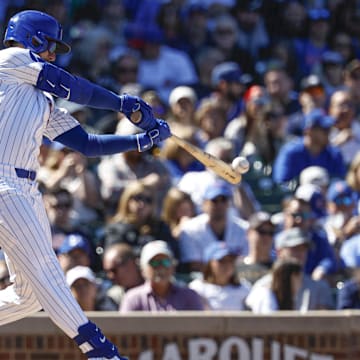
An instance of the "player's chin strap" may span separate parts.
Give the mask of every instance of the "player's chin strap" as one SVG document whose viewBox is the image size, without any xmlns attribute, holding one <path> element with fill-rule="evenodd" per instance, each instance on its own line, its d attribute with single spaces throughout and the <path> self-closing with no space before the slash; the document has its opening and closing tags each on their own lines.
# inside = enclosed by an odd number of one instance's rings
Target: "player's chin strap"
<svg viewBox="0 0 360 360">
<path fill-rule="evenodd" d="M 78 345 L 80 349 L 89 359 L 94 360 L 102 360 L 106 359 L 113 360 L 127 360 L 127 358 L 120 356 L 116 347 L 104 336 L 99 328 L 93 323 L 89 321 L 89 322 L 79 327 L 78 332 L 79 333 L 74 339 Z"/>
</svg>

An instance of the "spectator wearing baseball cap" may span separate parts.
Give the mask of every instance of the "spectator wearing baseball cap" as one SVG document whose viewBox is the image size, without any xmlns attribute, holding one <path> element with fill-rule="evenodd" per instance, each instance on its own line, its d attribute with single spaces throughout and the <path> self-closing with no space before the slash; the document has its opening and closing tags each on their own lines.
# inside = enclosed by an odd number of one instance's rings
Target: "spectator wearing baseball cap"
<svg viewBox="0 0 360 360">
<path fill-rule="evenodd" d="M 300 186 L 296 192 L 294 197 L 290 198 L 284 205 L 283 212 L 283 230 L 298 228 L 305 233 L 311 242 L 311 245 L 308 251 L 304 267 L 304 272 L 308 275 L 317 280 L 322 279 L 327 279 L 335 274 L 340 269 L 333 249 L 329 242 L 327 235 L 323 229 L 323 222 L 326 216 L 320 218 L 316 216 L 312 207 L 311 200 L 308 194 L 303 195 L 303 192 L 307 192 L 311 195 L 310 189 L 302 189 L 302 187 L 312 185 L 309 184 Z M 318 190 L 319 192 L 312 195 L 314 203 L 319 202 L 321 203 L 314 206 L 317 211 L 326 207 L 326 201 L 323 194 Z"/>
<path fill-rule="evenodd" d="M 315 165 L 324 167 L 328 172 L 330 177 L 338 177 L 343 178 L 346 173 L 346 167 L 340 150 L 333 146 L 329 142 L 329 135 L 330 129 L 334 123 L 334 119 L 326 114 L 322 109 L 315 109 L 305 116 L 304 128 L 302 137 L 293 141 L 286 143 L 280 150 L 277 157 L 274 162 L 273 175 L 274 180 L 278 183 L 283 183 L 292 180 L 298 181 L 301 171 L 307 167 Z"/>
<path fill-rule="evenodd" d="M 321 61 L 319 65 L 317 72 L 319 76 L 322 80 L 326 93 L 327 99 L 336 91 L 344 88 L 344 78 L 343 74 L 345 62 L 342 54 L 336 51 L 331 50 L 327 50 L 322 54 Z"/>
<path fill-rule="evenodd" d="M 116 311 L 116 304 L 104 293 L 104 284 L 101 279 L 97 279 L 90 267 L 78 265 L 70 269 L 65 273 L 66 281 L 70 288 L 73 295 L 81 307 L 85 311 Z"/>
<path fill-rule="evenodd" d="M 327 206 L 329 214 L 324 223 L 324 228 L 327 232 L 330 243 L 336 247 L 342 243 L 360 230 L 360 217 L 356 211 L 357 202 L 356 201 L 356 195 L 354 191 L 345 180 L 338 179 L 333 181 L 330 185 L 327 194 L 327 198 L 328 202 Z"/>
<path fill-rule="evenodd" d="M 205 307 L 214 310 L 245 310 L 245 306 L 244 301 L 249 291 L 251 285 L 246 282 L 238 279 L 235 266 L 238 253 L 237 249 L 231 249 L 223 242 L 215 242 L 206 247 L 204 257 L 205 265 L 201 278 L 194 279 L 188 286 L 197 292 L 201 296 L 205 303 Z"/>
<path fill-rule="evenodd" d="M 200 296 L 194 291 L 185 286 L 177 284 L 173 279 L 176 263 L 172 252 L 167 243 L 161 240 L 155 240 L 145 245 L 142 249 L 140 256 L 140 266 L 145 280 L 145 284 L 132 288 L 126 292 L 121 303 L 120 312 L 139 311 L 151 311 L 155 312 L 162 311 L 203 310 L 203 305 Z"/>
<path fill-rule="evenodd" d="M 317 186 L 320 187 L 323 192 L 326 193 L 328 187 L 330 182 L 328 171 L 323 167 L 318 166 L 314 165 L 315 166 L 310 166 L 302 170 L 300 174 L 299 181 L 299 185 L 312 184 Z"/>
<path fill-rule="evenodd" d="M 246 221 L 235 215 L 233 211 L 229 211 L 232 199 L 232 189 L 229 184 L 222 180 L 217 180 L 208 185 L 204 191 L 202 208 L 203 212 L 187 221 L 182 228 L 179 236 L 180 260 L 184 272 L 202 271 L 204 263 L 204 252 L 206 247 L 211 243 L 222 241 L 226 243 L 230 248 L 237 248 L 242 257 L 247 255 L 248 249 L 246 230 L 248 225 Z"/>
<path fill-rule="evenodd" d="M 195 91 L 192 87 L 183 85 L 174 88 L 170 93 L 169 98 L 169 104 L 170 114 L 167 119 L 172 123 L 173 122 L 183 125 L 194 125 L 194 116 L 197 104 L 197 96 Z"/>
<path fill-rule="evenodd" d="M 275 231 L 276 227 L 272 220 L 272 217 L 270 213 L 263 211 L 258 211 L 249 217 L 249 226 L 247 231 L 247 235 L 249 247 L 249 254 L 237 262 L 237 274 L 239 278 L 245 279 L 252 284 L 256 282 L 261 277 L 268 273 L 273 263 L 274 257 L 273 251 Z"/>
<path fill-rule="evenodd" d="M 297 227 L 282 230 L 276 237 L 275 242 L 275 247 L 277 254 L 277 260 L 288 261 L 294 259 L 299 263 L 302 270 L 302 279 L 300 288 L 296 295 L 295 300 L 294 309 L 302 311 L 328 309 L 334 309 L 334 303 L 330 287 L 326 281 L 320 280 L 314 280 L 303 271 L 311 243 L 308 233 Z M 273 274 L 269 273 L 258 280 L 253 286 L 246 300 L 247 306 L 254 311 L 258 308 L 262 300 L 264 292 L 271 288 Z"/>
<path fill-rule="evenodd" d="M 58 258 L 61 266 L 64 272 L 76 266 L 90 266 L 92 258 L 91 257 L 91 247 L 88 239 L 86 239 L 83 235 L 75 233 L 67 235 L 64 239 L 62 244 L 58 250 Z"/>
<path fill-rule="evenodd" d="M 242 97 L 251 81 L 251 79 L 248 74 L 243 74 L 242 70 L 238 64 L 238 63 L 230 61 L 226 61 L 215 66 L 212 70 L 211 79 L 214 92 L 210 97 L 217 99 L 222 105 L 225 108 L 227 121 L 229 122 L 238 116 L 239 116 L 243 109 L 243 104 Z"/>
</svg>

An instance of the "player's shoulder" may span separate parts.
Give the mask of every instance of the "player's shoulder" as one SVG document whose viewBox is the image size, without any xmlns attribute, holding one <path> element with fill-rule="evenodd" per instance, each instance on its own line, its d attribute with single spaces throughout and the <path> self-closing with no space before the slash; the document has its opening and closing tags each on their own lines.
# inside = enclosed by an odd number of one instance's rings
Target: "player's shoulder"
<svg viewBox="0 0 360 360">
<path fill-rule="evenodd" d="M 41 58 L 27 49 L 25 49 L 17 47 L 9 47 L 11 48 L 6 48 L 2 50 L 0 50 L 0 62 L 2 65 L 7 64 L 12 65 L 10 66 L 36 62 L 41 62 Z"/>
</svg>

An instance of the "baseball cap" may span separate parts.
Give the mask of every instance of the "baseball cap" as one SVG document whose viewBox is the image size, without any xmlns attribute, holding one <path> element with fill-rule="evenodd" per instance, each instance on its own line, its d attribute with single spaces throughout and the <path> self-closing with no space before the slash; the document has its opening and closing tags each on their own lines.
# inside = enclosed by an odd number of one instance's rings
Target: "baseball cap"
<svg viewBox="0 0 360 360">
<path fill-rule="evenodd" d="M 295 197 L 308 203 L 309 203 L 312 211 L 316 217 L 321 217 L 326 215 L 326 198 L 319 186 L 312 184 L 308 183 L 299 186 L 295 192 Z"/>
<path fill-rule="evenodd" d="M 314 8 L 308 11 L 308 17 L 310 20 L 315 21 L 328 20 L 330 17 L 330 13 L 327 9 L 323 8 Z"/>
<path fill-rule="evenodd" d="M 235 62 L 222 62 L 214 67 L 212 71 L 211 77 L 213 86 L 217 86 L 222 79 L 228 82 L 237 82 L 243 84 L 248 84 L 251 80 L 249 82 L 248 74 L 243 74 L 241 69 L 239 65 Z"/>
<path fill-rule="evenodd" d="M 314 109 L 309 113 L 305 116 L 305 120 L 304 129 L 307 129 L 315 127 L 319 127 L 325 129 L 329 129 L 334 123 L 335 122 L 333 117 L 327 115 L 320 109 Z"/>
<path fill-rule="evenodd" d="M 220 181 L 216 181 L 208 186 L 205 191 L 203 196 L 204 200 L 212 200 L 219 196 L 231 197 L 232 195 L 232 191 L 229 185 L 224 181 L 218 180 Z"/>
<path fill-rule="evenodd" d="M 89 256 L 91 252 L 91 251 L 89 243 L 87 239 L 83 236 L 79 234 L 69 234 L 64 238 L 63 242 L 59 248 L 58 250 L 58 254 L 66 254 L 76 249 L 80 249 L 87 253 Z"/>
<path fill-rule="evenodd" d="M 299 179 L 300 185 L 309 184 L 313 184 L 321 187 L 330 185 L 329 184 L 330 180 L 328 171 L 324 168 L 319 166 L 309 166 L 302 170 L 300 174 Z"/>
<path fill-rule="evenodd" d="M 336 202 L 341 198 L 348 198 L 349 200 L 349 205 L 353 203 L 354 193 L 353 189 L 351 188 L 345 180 L 337 180 L 330 184 L 330 185 L 328 189 L 327 196 L 328 201 L 335 202 Z"/>
<path fill-rule="evenodd" d="M 310 240 L 307 233 L 297 227 L 293 227 L 282 231 L 276 236 L 275 241 L 275 248 L 278 249 L 290 247 L 293 247 L 304 244 L 310 244 Z"/>
<path fill-rule="evenodd" d="M 276 225 L 272 222 L 272 218 L 270 213 L 263 211 L 258 211 L 250 216 L 248 220 L 249 226 L 249 228 L 256 229 L 260 228 L 263 224 L 269 224 L 274 227 Z"/>
<path fill-rule="evenodd" d="M 322 55 L 322 63 L 326 65 L 327 64 L 337 64 L 341 65 L 344 63 L 344 59 L 342 55 L 338 52 L 328 50 L 330 51 L 325 51 Z"/>
<path fill-rule="evenodd" d="M 150 261 L 152 259 L 156 256 L 162 254 L 166 255 L 170 258 L 173 258 L 173 254 L 171 250 L 166 242 L 162 240 L 154 240 L 144 245 L 141 251 L 140 258 L 140 263 L 141 267 L 145 267 Z"/>
<path fill-rule="evenodd" d="M 179 101 L 180 99 L 185 98 L 189 99 L 194 105 L 197 101 L 197 97 L 195 92 L 191 87 L 187 86 L 179 86 L 174 88 L 171 92 L 169 96 L 169 105 L 173 105 Z"/>
<path fill-rule="evenodd" d="M 302 79 L 300 83 L 300 87 L 301 91 L 305 91 L 308 89 L 316 87 L 324 87 L 320 77 L 314 74 L 310 74 L 312 75 L 307 76 Z"/>
<path fill-rule="evenodd" d="M 75 266 L 67 271 L 66 274 L 66 281 L 69 286 L 71 286 L 79 279 L 86 279 L 94 284 L 96 280 L 94 273 L 89 267 L 83 266 Z"/>
<path fill-rule="evenodd" d="M 205 248 L 204 253 L 204 262 L 208 262 L 212 260 L 219 260 L 228 255 L 239 255 L 239 250 L 232 248 L 231 248 L 224 242 L 217 241 L 210 244 Z"/>
</svg>

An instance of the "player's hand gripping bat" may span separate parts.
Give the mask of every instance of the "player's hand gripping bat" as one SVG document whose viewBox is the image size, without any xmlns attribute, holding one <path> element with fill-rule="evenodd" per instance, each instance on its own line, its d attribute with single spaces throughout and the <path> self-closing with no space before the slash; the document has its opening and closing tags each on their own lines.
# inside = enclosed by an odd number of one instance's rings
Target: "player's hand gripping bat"
<svg viewBox="0 0 360 360">
<path fill-rule="evenodd" d="M 225 180 L 233 184 L 236 184 L 240 182 L 242 178 L 241 174 L 233 169 L 230 164 L 228 164 L 187 141 L 180 138 L 173 133 L 170 139 L 175 142 L 181 147 L 195 158 L 205 166 L 210 169 L 219 176 Z M 141 119 L 141 111 L 136 111 L 131 115 L 131 119 L 134 124 L 138 123 Z"/>
</svg>

